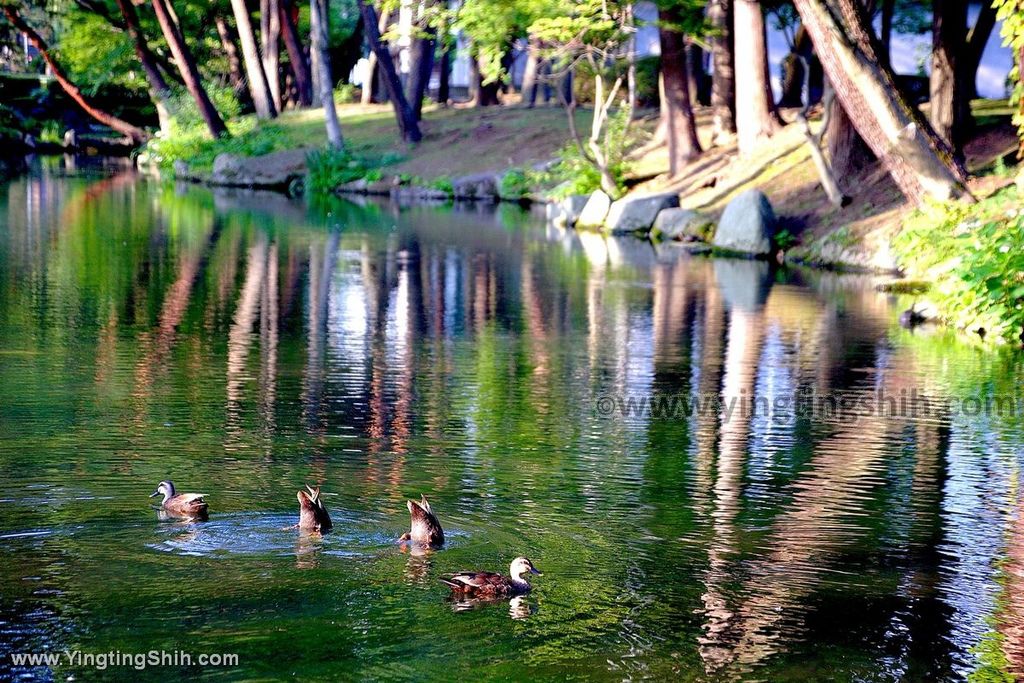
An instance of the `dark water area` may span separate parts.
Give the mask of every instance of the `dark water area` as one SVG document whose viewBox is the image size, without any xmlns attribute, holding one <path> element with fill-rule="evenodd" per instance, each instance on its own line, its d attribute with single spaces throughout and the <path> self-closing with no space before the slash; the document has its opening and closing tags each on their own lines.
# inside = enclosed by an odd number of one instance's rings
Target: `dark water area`
<svg viewBox="0 0 1024 683">
<path fill-rule="evenodd" d="M 1024 369 L 1020 355 L 970 345 L 941 330 L 905 331 L 898 326 L 900 303 L 875 290 L 873 277 L 771 269 L 764 263 L 699 257 L 640 241 L 561 231 L 515 206 L 400 207 L 162 185 L 116 167 L 66 172 L 54 165 L 0 186 L 0 679 L 445 680 L 1004 680 L 1024 670 L 1024 521 L 1020 507 L 1024 422 L 1019 404 Z M 527 555 L 544 573 L 528 596 L 487 605 L 454 604 L 438 576 L 463 569 L 506 570 L 516 555 Z M 14 653 L 237 653 L 238 664 L 220 667 L 14 666 Z M 448 543 L 437 553 L 408 553 L 394 541 L 409 526 L 405 500 L 426 493 L 446 529 Z M 212 512 L 207 522 L 161 521 L 147 496 L 162 478 L 206 496 Z M 336 528 L 322 538 L 298 532 L 295 491 L 319 483 Z"/>
</svg>

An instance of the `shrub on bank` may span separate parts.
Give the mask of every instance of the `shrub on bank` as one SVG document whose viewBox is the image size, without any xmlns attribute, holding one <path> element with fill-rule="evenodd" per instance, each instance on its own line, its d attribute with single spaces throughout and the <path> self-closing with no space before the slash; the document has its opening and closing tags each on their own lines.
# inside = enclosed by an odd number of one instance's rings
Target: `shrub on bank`
<svg viewBox="0 0 1024 683">
<path fill-rule="evenodd" d="M 973 205 L 958 203 L 937 203 L 925 207 L 914 214 L 892 244 L 904 266 L 914 275 L 927 278 L 934 284 L 928 295 L 947 319 L 956 326 L 1013 343 L 1021 343 L 1024 330 L 1024 211 L 1019 190 L 1009 187 Z"/>
</svg>

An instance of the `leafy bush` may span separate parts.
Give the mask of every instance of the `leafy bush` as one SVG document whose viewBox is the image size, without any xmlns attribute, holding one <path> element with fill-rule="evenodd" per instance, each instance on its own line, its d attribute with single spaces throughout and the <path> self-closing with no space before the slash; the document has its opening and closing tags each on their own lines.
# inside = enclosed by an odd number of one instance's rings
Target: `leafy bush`
<svg viewBox="0 0 1024 683">
<path fill-rule="evenodd" d="M 384 176 L 381 167 L 395 162 L 395 156 L 387 155 L 372 160 L 354 155 L 349 152 L 332 149 L 324 149 L 311 152 L 307 158 L 309 174 L 309 186 L 313 193 L 331 193 L 340 185 L 362 179 L 372 182 L 378 181 Z M 405 175 L 403 182 L 409 177 Z"/>
<path fill-rule="evenodd" d="M 499 191 L 500 196 L 504 198 L 521 198 L 527 196 L 531 190 L 531 186 L 526 172 L 521 169 L 514 169 L 508 171 L 501 177 Z"/>
<path fill-rule="evenodd" d="M 894 241 L 894 247 L 913 274 L 928 277 L 934 284 L 931 293 L 937 306 L 950 321 L 960 327 L 973 330 L 984 329 L 986 333 L 1007 341 L 1019 342 L 1024 331 L 1024 245 L 1024 210 L 1020 210 L 1020 197 L 1016 188 L 1009 188 L 977 204 L 943 203 L 926 206 L 915 214 Z"/>
<path fill-rule="evenodd" d="M 336 88 L 336 100 L 342 103 L 358 103 L 361 99 L 361 89 L 360 87 L 350 83 L 343 83 Z"/>
</svg>

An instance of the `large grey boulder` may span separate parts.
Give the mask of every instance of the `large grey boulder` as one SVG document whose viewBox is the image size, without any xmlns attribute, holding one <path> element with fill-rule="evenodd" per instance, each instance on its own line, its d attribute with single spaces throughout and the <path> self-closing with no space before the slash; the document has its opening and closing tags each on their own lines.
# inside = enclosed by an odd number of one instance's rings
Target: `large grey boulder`
<svg viewBox="0 0 1024 683">
<path fill-rule="evenodd" d="M 758 256 L 770 254 L 772 245 L 771 241 L 775 233 L 776 218 L 768 198 L 760 190 L 752 189 L 740 194 L 730 201 L 722 215 L 715 232 L 713 245 L 719 248 Z"/>
<path fill-rule="evenodd" d="M 612 234 L 625 234 L 640 231 L 646 232 L 650 230 L 659 212 L 665 209 L 679 206 L 679 196 L 674 193 L 665 193 L 661 194 L 628 196 L 616 201 L 611 205 L 604 224 Z"/>
<path fill-rule="evenodd" d="M 293 181 L 303 179 L 307 171 L 307 149 L 293 149 L 256 157 L 246 157 L 230 154 L 220 154 L 215 158 L 210 182 L 214 185 L 273 188 L 288 187 Z"/>
<path fill-rule="evenodd" d="M 569 227 L 573 226 L 578 220 L 589 199 L 589 195 L 572 195 L 558 202 L 551 203 L 547 205 L 546 214 L 548 221 L 558 226 Z"/>
<path fill-rule="evenodd" d="M 457 178 L 452 181 L 452 193 L 454 198 L 466 200 L 487 200 L 494 201 L 498 198 L 499 190 L 499 177 L 492 173 L 480 173 Z"/>
<path fill-rule="evenodd" d="M 604 192 L 600 190 L 595 190 L 588 198 L 576 222 L 576 227 L 587 228 L 594 228 L 602 226 L 612 203 L 610 197 Z"/>
<path fill-rule="evenodd" d="M 656 217 L 652 230 L 657 236 L 664 240 L 704 240 L 714 224 L 705 216 L 693 210 L 675 207 L 661 210 Z"/>
</svg>

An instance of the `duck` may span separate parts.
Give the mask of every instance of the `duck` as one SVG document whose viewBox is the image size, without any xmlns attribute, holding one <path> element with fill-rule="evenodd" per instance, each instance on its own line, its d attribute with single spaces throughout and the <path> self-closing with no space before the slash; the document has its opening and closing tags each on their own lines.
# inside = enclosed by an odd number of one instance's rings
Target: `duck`
<svg viewBox="0 0 1024 683">
<path fill-rule="evenodd" d="M 323 533 L 332 529 L 332 523 L 329 514 L 320 497 L 320 488 L 306 485 L 307 491 L 299 490 L 296 495 L 300 506 L 300 520 L 298 525 L 299 529 Z"/>
<path fill-rule="evenodd" d="M 425 496 L 421 495 L 420 502 L 408 500 L 407 507 L 411 516 L 411 531 L 402 535 L 399 540 L 403 542 L 413 542 L 433 549 L 440 548 L 445 542 L 444 532 L 437 518 L 432 512 L 431 507 Z"/>
<path fill-rule="evenodd" d="M 157 489 L 148 497 L 152 498 L 163 495 L 161 509 L 169 515 L 184 518 L 206 520 L 208 516 L 208 506 L 204 498 L 204 494 L 190 493 L 176 493 L 174 485 L 169 479 L 159 482 Z"/>
<path fill-rule="evenodd" d="M 523 576 L 527 574 L 543 575 L 529 559 L 523 556 L 515 558 L 511 563 L 508 577 L 495 572 L 461 572 L 442 576 L 441 581 L 450 587 L 452 593 L 465 597 L 502 598 L 523 595 L 531 591 L 531 585 Z"/>
</svg>

